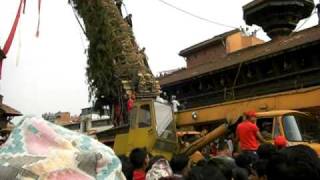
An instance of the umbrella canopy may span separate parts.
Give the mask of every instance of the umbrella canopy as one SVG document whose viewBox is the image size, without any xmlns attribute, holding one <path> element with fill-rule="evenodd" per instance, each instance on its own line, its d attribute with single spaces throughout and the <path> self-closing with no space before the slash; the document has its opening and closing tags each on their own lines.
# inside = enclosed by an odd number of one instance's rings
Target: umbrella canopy
<svg viewBox="0 0 320 180">
<path fill-rule="evenodd" d="M 43 179 L 47 180 L 60 179 L 73 179 L 82 180 L 105 179 L 125 179 L 121 171 L 121 165 L 120 161 L 113 151 L 113 150 L 88 136 L 74 132 L 57 125 L 51 123 L 40 118 L 24 118 L 13 130 L 7 141 L 0 149 L 0 177 L 4 179 L 16 179 L 16 177 L 20 177 L 19 179 L 29 178 L 34 179 Z"/>
</svg>

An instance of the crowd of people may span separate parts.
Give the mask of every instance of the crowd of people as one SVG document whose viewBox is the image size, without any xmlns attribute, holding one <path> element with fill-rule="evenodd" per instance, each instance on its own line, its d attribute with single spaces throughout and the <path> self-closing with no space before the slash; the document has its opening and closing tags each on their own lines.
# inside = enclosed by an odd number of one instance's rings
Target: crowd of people
<svg viewBox="0 0 320 180">
<path fill-rule="evenodd" d="M 238 125 L 236 129 L 236 143 L 240 146 L 230 149 L 230 144 L 227 140 L 218 142 L 214 154 L 205 148 L 197 153 L 200 153 L 200 156 L 186 156 L 182 154 L 174 155 L 170 161 L 162 156 L 153 156 L 143 148 L 139 148 L 133 149 L 128 157 L 123 155 L 119 157 L 122 163 L 122 169 L 127 179 L 140 180 L 205 180 L 209 179 L 218 180 L 310 180 L 320 180 L 320 160 L 316 152 L 308 146 L 304 145 L 297 145 L 288 147 L 288 143 L 284 136 L 278 136 L 274 138 L 274 144 L 269 143 L 264 139 L 255 123 L 255 119 L 256 115 L 254 111 L 249 111 L 245 113 L 245 120 Z"/>
<path fill-rule="evenodd" d="M 122 163 L 122 171 L 128 180 L 211 180 L 297 180 L 315 180 L 320 179 L 320 161 L 316 152 L 306 145 L 298 145 L 287 147 L 277 147 L 272 144 L 265 143 L 260 145 L 255 153 L 249 152 L 242 152 L 238 154 L 225 153 L 225 149 L 221 149 L 216 156 L 209 156 L 197 161 L 182 154 L 174 155 L 170 161 L 162 156 L 153 156 L 147 152 L 145 148 L 139 148 L 133 149 L 128 157 L 124 155 L 119 156 Z"/>
<path fill-rule="evenodd" d="M 206 157 L 198 161 L 194 161 L 190 158 L 182 154 L 174 155 L 170 161 L 162 156 L 152 156 L 143 148 L 139 148 L 133 149 L 128 157 L 123 155 L 119 156 L 122 163 L 122 170 L 127 179 L 138 180 L 219 180 L 305 180 L 315 180 L 320 179 L 320 162 L 317 153 L 309 147 L 304 145 L 300 145 L 278 148 L 272 144 L 266 144 L 268 143 L 260 145 L 255 153 L 247 152 L 242 152 L 238 154 L 224 153 L 225 149 L 221 149 L 221 152 L 214 156 Z"/>
</svg>

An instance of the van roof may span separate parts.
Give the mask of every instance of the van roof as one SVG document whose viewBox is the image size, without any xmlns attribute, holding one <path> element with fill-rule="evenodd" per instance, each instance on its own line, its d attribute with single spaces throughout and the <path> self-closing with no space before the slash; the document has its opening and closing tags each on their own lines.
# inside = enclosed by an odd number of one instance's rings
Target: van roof
<svg viewBox="0 0 320 180">
<path fill-rule="evenodd" d="M 272 111 L 261 112 L 257 112 L 256 115 L 258 117 L 263 117 L 274 116 L 278 116 L 290 113 L 298 113 L 306 115 L 308 114 L 299 111 L 291 110 L 270 110 Z"/>
</svg>

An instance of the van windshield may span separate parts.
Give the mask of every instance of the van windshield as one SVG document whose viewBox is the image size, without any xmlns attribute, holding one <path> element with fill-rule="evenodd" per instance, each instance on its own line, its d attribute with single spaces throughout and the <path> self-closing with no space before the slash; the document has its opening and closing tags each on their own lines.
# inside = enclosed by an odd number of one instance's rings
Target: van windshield
<svg viewBox="0 0 320 180">
<path fill-rule="evenodd" d="M 312 118 L 305 115 L 299 114 L 292 114 L 284 116 L 283 121 L 284 129 L 286 137 L 289 141 L 315 141 L 319 142 L 320 140 L 320 124 L 316 119 L 312 119 Z"/>
<path fill-rule="evenodd" d="M 176 135 L 176 131 L 175 122 L 173 118 L 173 115 L 172 110 L 170 105 L 157 102 L 155 102 L 154 105 L 155 109 L 156 121 L 156 129 L 158 137 L 155 144 L 155 149 L 157 149 L 169 152 L 174 152 L 176 149 L 176 139 L 177 141 Z"/>
<path fill-rule="evenodd" d="M 157 133 L 159 137 L 165 136 L 169 136 L 167 137 L 163 137 L 167 139 L 175 140 L 175 125 L 174 123 L 172 110 L 170 105 L 164 104 L 157 102 L 155 102 L 154 105 L 155 109 L 156 121 L 157 124 L 156 125 Z"/>
</svg>

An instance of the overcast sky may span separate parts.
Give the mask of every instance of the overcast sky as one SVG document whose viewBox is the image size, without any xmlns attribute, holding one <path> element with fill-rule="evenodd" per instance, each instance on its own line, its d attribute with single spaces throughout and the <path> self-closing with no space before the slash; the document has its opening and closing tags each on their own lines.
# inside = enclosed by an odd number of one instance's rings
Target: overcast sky
<svg viewBox="0 0 320 180">
<path fill-rule="evenodd" d="M 41 14 L 40 37 L 35 39 L 37 20 L 37 0 L 27 0 L 26 12 L 22 17 L 16 36 L 9 53 L 3 64 L 2 78 L 0 82 L 0 92 L 4 97 L 4 102 L 25 114 L 31 114 L 40 115 L 46 112 L 68 111 L 74 114 L 79 114 L 81 108 L 90 106 L 88 99 L 88 87 L 86 83 L 85 71 L 87 58 L 85 52 L 87 43 L 75 18 L 71 8 L 68 4 L 68 0 L 42 0 Z M 219 26 L 213 23 L 195 18 L 166 5 L 159 0 L 124 0 L 125 7 L 123 11 L 133 14 L 133 28 L 137 41 L 141 47 L 146 47 L 146 52 L 149 59 L 149 63 L 154 74 L 163 71 L 185 66 L 184 59 L 178 55 L 179 51 L 190 46 L 232 29 L 227 27 Z M 234 27 L 238 27 L 245 24 L 242 19 L 242 6 L 251 0 L 225 0 L 221 1 L 205 0 L 164 0 L 167 2 L 196 15 L 214 21 Z M 13 22 L 20 0 L 0 0 L 0 46 L 3 47 Z M 303 27 L 309 27 L 316 24 L 317 19 L 315 14 Z M 259 37 L 265 37 L 260 32 Z"/>
</svg>

